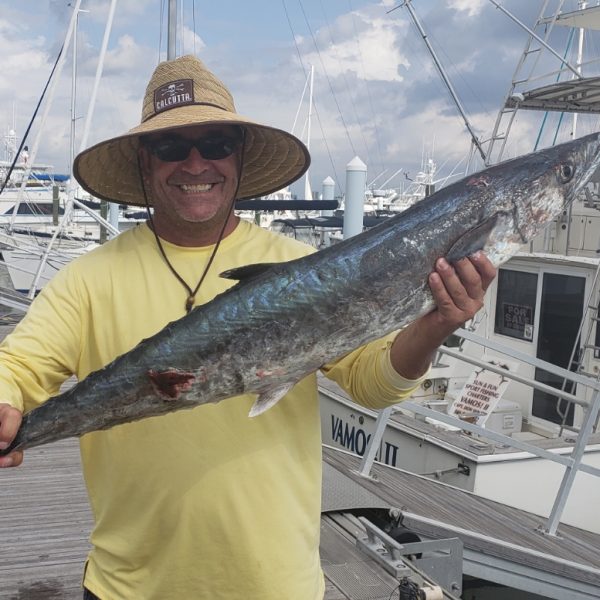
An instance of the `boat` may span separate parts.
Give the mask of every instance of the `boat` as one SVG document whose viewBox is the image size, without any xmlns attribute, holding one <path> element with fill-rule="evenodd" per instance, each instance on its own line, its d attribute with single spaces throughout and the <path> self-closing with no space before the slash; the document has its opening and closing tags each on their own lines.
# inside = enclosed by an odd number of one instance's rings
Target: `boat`
<svg viewBox="0 0 600 600">
<path fill-rule="evenodd" d="M 322 378 L 319 386 L 322 409 L 322 431 L 324 443 L 363 457 L 364 469 L 375 460 L 450 485 L 542 518 L 546 535 L 555 535 L 560 523 L 599 534 L 600 525 L 595 508 L 600 501 L 600 432 L 597 425 L 600 406 L 600 288 L 599 284 L 600 262 L 600 176 L 595 177 L 581 198 L 541 236 L 501 267 L 481 313 L 441 347 L 429 376 L 410 399 L 395 409 L 378 414 L 352 404 L 341 390 Z M 507 139 L 519 113 L 529 120 L 544 113 L 537 145 L 531 144 L 529 151 L 541 145 L 542 134 L 559 140 L 562 133 L 548 130 L 553 111 L 578 115 L 578 120 L 569 122 L 567 137 L 586 125 L 580 113 L 596 117 L 600 110 L 594 91 L 599 79 L 593 74 L 582 76 L 582 65 L 591 70 L 595 66 L 579 54 L 575 60 L 552 46 L 553 34 L 576 51 L 584 46 L 575 44 L 578 35 L 596 34 L 600 24 L 600 7 L 580 3 L 570 12 L 566 2 L 545 2 L 534 25 L 526 28 L 527 43 L 499 114 L 484 157 L 487 165 L 503 159 L 510 148 L 522 154 L 524 139 L 511 146 Z M 556 62 L 548 66 L 549 55 Z"/>
<path fill-rule="evenodd" d="M 0 159 L 0 186 L 2 190 L 0 194 L 0 226 L 13 224 L 28 226 L 32 224 L 52 223 L 53 216 L 56 220 L 63 210 L 59 205 L 59 197 L 64 194 L 69 176 L 62 174 L 54 174 L 52 165 L 35 163 L 31 164 L 27 145 L 19 153 L 17 145 L 18 138 L 15 131 L 11 127 L 3 137 L 2 146 L 4 155 Z"/>
<path fill-rule="evenodd" d="M 4 140 L 5 157 L 0 163 L 0 175 L 3 183 L 0 195 L 0 266 L 10 277 L 12 290 L 26 293 L 31 299 L 61 266 L 122 231 L 145 221 L 146 215 L 133 214 L 126 206 L 109 205 L 82 191 L 70 175 L 54 176 L 51 166 L 35 164 L 36 153 L 42 138 L 44 125 L 71 41 L 76 36 L 77 22 L 81 0 L 76 0 L 73 8 L 64 43 L 40 102 L 45 99 L 44 111 L 36 138 L 30 152 L 24 141 L 18 149 L 15 128 L 10 129 Z M 85 147 L 110 33 L 116 0 L 112 0 L 106 24 L 105 34 L 96 72 L 96 84 L 91 95 L 80 148 Z M 75 121 L 76 49 L 74 46 L 71 109 L 71 163 L 75 153 L 74 127 Z M 44 97 L 48 89 L 48 99 Z"/>
</svg>

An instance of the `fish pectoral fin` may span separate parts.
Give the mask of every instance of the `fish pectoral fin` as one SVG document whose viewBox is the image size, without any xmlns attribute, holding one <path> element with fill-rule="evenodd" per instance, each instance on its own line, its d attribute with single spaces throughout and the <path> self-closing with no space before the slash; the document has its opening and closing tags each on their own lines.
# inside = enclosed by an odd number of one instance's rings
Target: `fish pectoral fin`
<svg viewBox="0 0 600 600">
<path fill-rule="evenodd" d="M 445 258 L 450 262 L 454 262 L 466 256 L 471 255 L 484 248 L 491 232 L 493 231 L 497 224 L 500 213 L 497 213 L 489 219 L 478 226 L 468 231 L 456 240 L 447 253 Z"/>
<path fill-rule="evenodd" d="M 272 268 L 272 267 L 278 263 L 259 263 L 255 264 L 251 264 L 221 272 L 219 276 L 223 278 L 241 281 L 248 280 L 258 276 Z"/>
<path fill-rule="evenodd" d="M 272 407 L 291 390 L 294 384 L 293 382 L 267 391 L 260 394 L 250 410 L 249 417 L 254 417 L 263 413 Z"/>
</svg>

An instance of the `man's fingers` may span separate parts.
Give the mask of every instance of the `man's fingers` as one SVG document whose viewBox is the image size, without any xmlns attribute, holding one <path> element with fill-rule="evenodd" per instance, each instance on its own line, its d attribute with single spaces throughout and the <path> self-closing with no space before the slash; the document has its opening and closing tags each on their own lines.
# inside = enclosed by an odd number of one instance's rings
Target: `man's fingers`
<svg viewBox="0 0 600 600">
<path fill-rule="evenodd" d="M 497 270 L 485 254 L 480 251 L 469 257 L 471 264 L 473 264 L 480 277 L 483 290 L 485 293 L 497 274 Z"/>
<path fill-rule="evenodd" d="M 15 437 L 18 431 L 22 421 L 22 413 L 17 409 L 7 404 L 0 404 L 0 449 L 4 450 L 8 447 Z M 12 467 L 19 466 L 23 460 L 23 451 L 14 451 L 6 456 L 0 457 L 0 468 Z"/>
<path fill-rule="evenodd" d="M 466 296 L 470 299 L 478 300 L 482 299 L 485 293 L 484 282 L 478 270 L 473 262 L 468 258 L 463 258 L 456 263 L 455 268 L 458 281 L 454 284 L 459 296 L 464 289 Z"/>
<path fill-rule="evenodd" d="M 442 280 L 448 295 L 455 308 L 464 311 L 470 311 L 473 300 L 477 301 L 483 297 L 483 291 L 481 285 L 481 280 L 475 268 L 467 258 L 460 261 L 455 265 L 451 265 L 444 259 L 439 259 L 436 264 L 436 270 Z"/>
<path fill-rule="evenodd" d="M 0 407 L 0 449 L 6 449 L 13 440 L 17 433 L 21 424 L 22 419 L 22 415 L 20 411 L 6 404 Z"/>
<path fill-rule="evenodd" d="M 6 456 L 0 457 L 0 468 L 16 467 L 20 465 L 23 461 L 23 451 L 15 451 Z"/>
<path fill-rule="evenodd" d="M 448 291 L 445 281 L 437 271 L 430 274 L 429 279 L 429 285 L 438 311 L 444 313 L 455 309 L 455 305 L 453 300 Z"/>
</svg>

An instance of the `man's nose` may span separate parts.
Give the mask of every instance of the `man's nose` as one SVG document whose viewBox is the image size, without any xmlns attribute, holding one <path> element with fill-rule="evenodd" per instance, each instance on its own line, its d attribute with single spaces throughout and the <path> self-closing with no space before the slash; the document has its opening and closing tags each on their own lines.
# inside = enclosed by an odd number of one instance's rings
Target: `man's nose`
<svg viewBox="0 0 600 600">
<path fill-rule="evenodd" d="M 181 164 L 181 168 L 187 171 L 197 173 L 206 170 L 207 166 L 212 162 L 210 161 L 202 157 L 202 156 L 196 147 L 192 147 L 188 156 Z"/>
</svg>

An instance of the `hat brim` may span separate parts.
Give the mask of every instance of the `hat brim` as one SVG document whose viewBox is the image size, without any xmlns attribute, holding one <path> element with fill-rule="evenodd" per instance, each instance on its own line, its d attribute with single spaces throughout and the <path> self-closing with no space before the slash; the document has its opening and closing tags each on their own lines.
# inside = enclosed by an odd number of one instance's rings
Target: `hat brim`
<svg viewBox="0 0 600 600">
<path fill-rule="evenodd" d="M 121 136 L 104 141 L 81 152 L 75 159 L 73 166 L 73 174 L 83 189 L 98 198 L 117 203 L 146 206 L 139 170 L 138 156 L 140 136 L 154 133 L 197 125 L 242 125 L 246 131 L 244 150 L 243 166 L 237 200 L 260 197 L 284 188 L 302 176 L 310 166 L 310 156 L 307 148 L 298 138 L 283 130 L 259 124 L 240 115 L 211 106 L 201 105 L 188 105 L 160 113 Z"/>
</svg>

